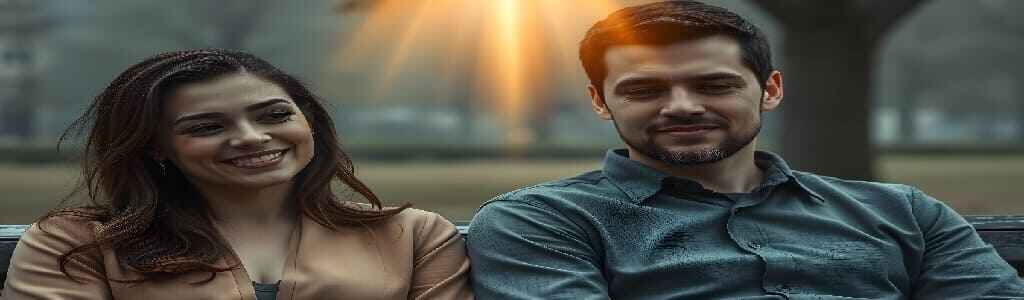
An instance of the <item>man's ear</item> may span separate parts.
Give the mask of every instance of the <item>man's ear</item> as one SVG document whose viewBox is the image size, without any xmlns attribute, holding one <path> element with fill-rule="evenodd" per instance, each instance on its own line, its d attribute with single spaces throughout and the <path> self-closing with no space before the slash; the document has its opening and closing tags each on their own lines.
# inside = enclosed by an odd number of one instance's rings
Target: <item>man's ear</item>
<svg viewBox="0 0 1024 300">
<path fill-rule="evenodd" d="M 771 73 L 768 79 L 764 84 L 764 89 L 760 107 L 762 112 L 774 110 L 780 105 L 784 94 L 782 73 L 776 70 Z"/>
<path fill-rule="evenodd" d="M 592 84 L 587 86 L 588 93 L 591 99 L 592 108 L 599 118 L 606 120 L 611 120 L 612 116 L 602 95 L 594 85 Z"/>
</svg>

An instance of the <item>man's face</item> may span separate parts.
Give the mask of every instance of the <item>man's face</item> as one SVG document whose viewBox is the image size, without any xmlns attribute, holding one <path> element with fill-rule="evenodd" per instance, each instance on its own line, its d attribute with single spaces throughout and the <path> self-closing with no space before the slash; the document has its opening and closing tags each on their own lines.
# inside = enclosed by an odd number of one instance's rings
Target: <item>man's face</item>
<svg viewBox="0 0 1024 300">
<path fill-rule="evenodd" d="M 742 63 L 740 45 L 733 39 L 722 34 L 661 46 L 639 45 L 612 46 L 604 55 L 608 71 L 604 83 L 604 97 L 599 96 L 594 87 L 589 88 L 595 111 L 601 118 L 612 120 L 624 142 L 630 147 L 631 157 L 638 154 L 647 159 L 652 159 L 672 165 L 683 166 L 715 162 L 728 157 L 750 145 L 759 132 L 761 125 L 761 113 L 776 108 L 782 96 L 781 74 L 773 72 L 763 91 L 753 72 Z"/>
</svg>

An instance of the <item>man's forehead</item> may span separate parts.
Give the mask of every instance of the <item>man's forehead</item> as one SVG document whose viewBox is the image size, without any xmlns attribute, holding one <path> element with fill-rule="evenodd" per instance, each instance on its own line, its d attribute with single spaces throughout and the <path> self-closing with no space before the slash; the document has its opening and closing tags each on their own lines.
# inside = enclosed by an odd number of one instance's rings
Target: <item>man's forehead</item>
<svg viewBox="0 0 1024 300">
<path fill-rule="evenodd" d="M 621 45 L 609 47 L 605 54 L 605 62 L 608 68 L 608 80 L 630 73 L 695 73 L 730 71 L 734 73 L 751 73 L 742 62 L 740 46 L 732 37 L 717 35 L 698 39 L 678 42 L 666 45 Z"/>
</svg>

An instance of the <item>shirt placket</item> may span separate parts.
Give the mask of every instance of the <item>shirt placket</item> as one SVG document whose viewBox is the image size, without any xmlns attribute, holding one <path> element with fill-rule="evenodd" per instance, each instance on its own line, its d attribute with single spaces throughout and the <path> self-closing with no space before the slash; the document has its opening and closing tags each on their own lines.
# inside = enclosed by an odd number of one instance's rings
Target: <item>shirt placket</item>
<svg viewBox="0 0 1024 300">
<path fill-rule="evenodd" d="M 762 287 L 767 293 L 784 297 L 789 300 L 792 288 L 787 282 L 778 282 L 768 276 L 769 270 L 768 261 L 765 254 L 768 250 L 766 246 L 770 242 L 755 222 L 756 217 L 749 214 L 750 208 L 759 205 L 767 199 L 774 187 L 770 186 L 743 196 L 730 196 L 735 203 L 730 212 L 726 225 L 728 236 L 738 247 L 758 257 L 762 263 Z"/>
</svg>

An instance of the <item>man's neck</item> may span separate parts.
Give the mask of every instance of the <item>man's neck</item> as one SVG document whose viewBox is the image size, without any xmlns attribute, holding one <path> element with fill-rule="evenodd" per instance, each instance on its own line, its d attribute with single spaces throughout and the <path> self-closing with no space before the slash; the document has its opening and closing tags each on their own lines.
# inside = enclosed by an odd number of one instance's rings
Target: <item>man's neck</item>
<svg viewBox="0 0 1024 300">
<path fill-rule="evenodd" d="M 751 143 L 731 156 L 716 162 L 683 166 L 672 165 L 645 155 L 629 147 L 629 158 L 670 175 L 691 180 L 701 184 L 704 188 L 721 193 L 746 193 L 751 191 L 762 183 L 764 179 L 764 173 L 756 164 L 754 158 L 755 143 Z"/>
</svg>

